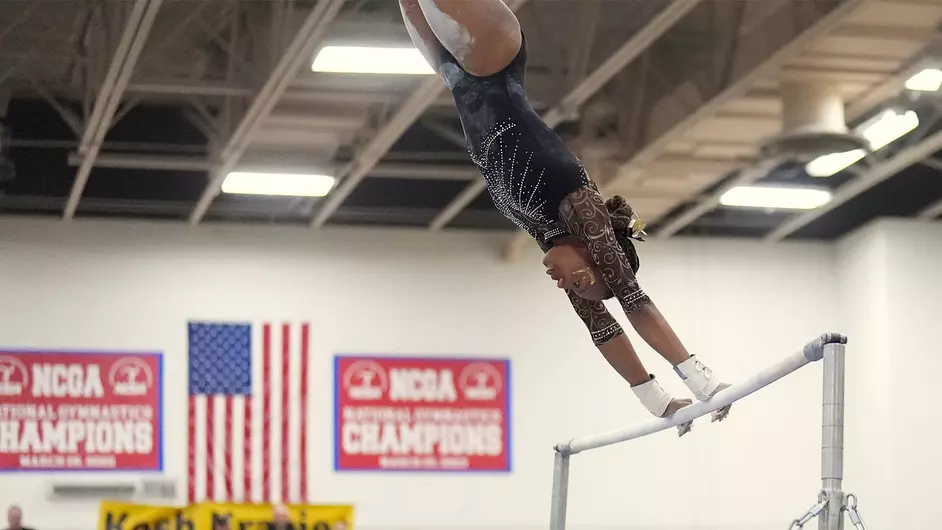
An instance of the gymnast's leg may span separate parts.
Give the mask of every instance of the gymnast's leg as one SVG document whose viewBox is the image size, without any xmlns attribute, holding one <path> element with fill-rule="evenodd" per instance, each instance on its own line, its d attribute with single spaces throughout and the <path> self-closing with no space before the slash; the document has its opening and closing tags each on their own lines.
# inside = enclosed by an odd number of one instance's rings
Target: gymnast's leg
<svg viewBox="0 0 942 530">
<path fill-rule="evenodd" d="M 520 25 L 513 11 L 501 0 L 417 0 L 426 21 L 428 25 L 442 46 L 455 57 L 465 70 L 475 76 L 485 76 L 494 74 L 502 70 L 513 61 L 520 51 L 522 40 Z M 411 0 L 400 0 L 401 4 Z"/>
<path fill-rule="evenodd" d="M 433 69 L 438 69 L 440 61 L 440 55 L 443 47 L 427 22 L 419 4 L 419 0 L 399 0 L 400 8 L 407 31 L 413 43 Z"/>
</svg>

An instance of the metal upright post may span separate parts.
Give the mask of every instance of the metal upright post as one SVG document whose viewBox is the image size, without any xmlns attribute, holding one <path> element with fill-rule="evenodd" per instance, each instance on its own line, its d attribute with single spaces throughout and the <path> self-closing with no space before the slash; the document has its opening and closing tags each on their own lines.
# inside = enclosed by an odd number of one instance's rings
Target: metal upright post
<svg viewBox="0 0 942 530">
<path fill-rule="evenodd" d="M 550 530 L 565 530 L 566 526 L 566 515 L 568 491 L 569 469 L 570 455 L 562 452 L 556 449 L 555 456 L 551 508 Z"/>
<path fill-rule="evenodd" d="M 824 344 L 824 369 L 822 429 L 822 490 L 828 500 L 826 508 L 819 516 L 819 530 L 843 530 L 843 518 L 844 494 L 842 490 L 843 470 L 844 435 L 845 373 L 845 345 L 840 343 Z"/>
</svg>

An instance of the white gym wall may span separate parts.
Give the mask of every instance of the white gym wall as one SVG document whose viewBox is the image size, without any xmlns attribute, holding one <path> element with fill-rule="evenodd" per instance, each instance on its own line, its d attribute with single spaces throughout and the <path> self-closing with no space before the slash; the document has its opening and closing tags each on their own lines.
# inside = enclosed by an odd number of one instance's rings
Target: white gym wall
<svg viewBox="0 0 942 530">
<path fill-rule="evenodd" d="M 548 522 L 553 443 L 642 420 L 648 415 L 595 349 L 563 296 L 543 274 L 538 250 L 512 265 L 496 259 L 504 236 L 454 233 L 435 235 L 417 232 L 228 227 L 92 222 L 72 223 L 6 219 L 0 221 L 0 291 L 3 297 L 0 347 L 159 350 L 165 352 L 165 475 L 186 477 L 186 423 L 172 415 L 186 404 L 186 321 L 193 319 L 309 320 L 312 325 L 312 405 L 307 427 L 312 436 L 310 485 L 316 502 L 353 502 L 361 529 L 424 528 L 542 529 Z M 891 526 L 911 530 L 937 528 L 930 497 L 942 465 L 933 459 L 938 417 L 930 402 L 940 366 L 938 347 L 942 282 L 934 273 L 942 259 L 942 226 L 884 221 L 837 244 L 784 244 L 684 239 L 641 244 L 641 281 L 691 350 L 730 381 L 745 376 L 794 351 L 823 331 L 836 330 L 849 334 L 846 489 L 864 496 L 864 515 L 874 528 Z M 572 528 L 689 529 L 780 529 L 814 503 L 819 486 L 821 369 L 813 365 L 734 405 L 730 418 L 719 426 L 701 418 L 689 436 L 678 440 L 674 431 L 573 457 L 569 520 Z M 512 360 L 513 470 L 509 475 L 334 473 L 332 467 L 332 357 L 336 353 L 509 356 Z M 29 525 L 44 530 L 77 530 L 95 525 L 97 505 L 49 504 L 43 488 L 50 476 L 36 473 L 0 479 L 0 495 L 23 504 Z M 641 346 L 642 358 L 670 390 L 683 393 L 683 385 L 653 351 Z"/>
<path fill-rule="evenodd" d="M 938 456 L 942 414 L 935 405 L 938 395 L 938 377 L 942 365 L 942 224 L 894 220 L 882 220 L 859 232 L 853 246 L 867 251 L 860 259 L 842 251 L 842 273 L 857 269 L 856 279 L 847 285 L 852 291 L 846 299 L 858 306 L 859 318 L 852 319 L 853 332 L 861 335 L 848 350 L 848 367 L 855 366 L 848 374 L 848 406 L 861 409 L 853 416 L 855 425 L 846 432 L 848 453 L 855 457 L 847 463 L 867 462 L 849 472 L 865 474 L 858 487 L 853 481 L 846 484 L 873 499 L 875 506 L 867 502 L 868 523 L 872 520 L 872 527 L 919 528 L 939 528 L 942 522 L 937 502 L 938 478 L 942 473 L 942 460 Z"/>
</svg>

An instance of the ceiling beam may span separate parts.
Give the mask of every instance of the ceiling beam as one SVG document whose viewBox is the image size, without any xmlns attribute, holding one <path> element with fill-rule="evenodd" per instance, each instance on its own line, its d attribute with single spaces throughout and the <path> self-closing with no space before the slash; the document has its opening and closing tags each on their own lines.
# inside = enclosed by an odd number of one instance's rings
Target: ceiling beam
<svg viewBox="0 0 942 530">
<path fill-rule="evenodd" d="M 913 42 L 921 44 L 938 40 L 942 38 L 942 34 L 936 28 L 926 29 L 916 29 L 909 27 L 883 26 L 877 25 L 861 25 L 855 24 L 840 28 L 833 33 L 834 36 L 856 38 L 872 40 L 887 40 Z"/>
<path fill-rule="evenodd" d="M 212 161 L 202 156 L 192 156 L 119 153 L 99 153 L 96 162 L 96 167 L 104 168 L 161 171 L 190 171 L 194 172 L 215 171 L 221 163 Z M 465 166 L 395 163 L 376 165 L 367 177 L 414 180 L 463 181 L 477 180 L 481 173 L 473 166 L 469 164 Z M 67 156 L 68 165 L 75 167 L 82 164 L 84 157 L 75 151 Z"/>
<path fill-rule="evenodd" d="M 221 164 L 212 175 L 189 218 L 190 224 L 198 224 L 206 213 L 212 201 L 219 192 L 226 175 L 237 167 L 243 155 L 250 145 L 255 133 L 262 125 L 297 74 L 298 70 L 307 62 L 312 61 L 314 52 L 344 4 L 346 0 L 320 0 L 312 9 L 252 103 L 220 153 Z"/>
<path fill-rule="evenodd" d="M 389 151 L 396 142 L 447 89 L 442 81 L 437 75 L 424 79 L 415 91 L 407 97 L 390 120 L 383 126 L 357 156 L 337 177 L 341 179 L 340 183 L 327 197 L 322 206 L 312 218 L 311 227 L 316 228 L 322 227 L 358 184 Z M 515 12 L 519 11 L 529 0 L 511 0 L 506 3 Z"/>
<path fill-rule="evenodd" d="M 77 113 L 63 105 L 56 96 L 49 91 L 38 81 L 33 76 L 28 76 L 28 81 L 33 87 L 36 93 L 52 107 L 75 135 L 76 137 L 80 137 L 83 133 L 82 119 Z M 3 115 L 5 109 L 4 104 L 0 101 L 0 115 Z"/>
<path fill-rule="evenodd" d="M 385 163 L 376 165 L 366 177 L 373 178 L 389 178 L 409 180 L 465 181 L 480 179 L 480 171 L 474 166 L 469 164 L 465 166 L 397 163 Z"/>
<path fill-rule="evenodd" d="M 163 80 L 144 79 L 131 82 L 127 88 L 127 93 L 157 95 L 182 95 L 189 96 L 196 95 L 226 97 L 249 97 L 255 94 L 256 89 L 248 85 L 241 85 L 217 81 L 163 79 Z"/>
<path fill-rule="evenodd" d="M 934 202 L 918 213 L 918 218 L 925 220 L 930 221 L 942 215 L 942 199 Z"/>
<path fill-rule="evenodd" d="M 661 156 L 643 170 L 650 175 L 677 174 L 718 173 L 727 173 L 736 167 L 745 163 L 752 163 L 755 159 L 735 159 L 677 155 Z"/>
<path fill-rule="evenodd" d="M 254 200 L 243 202 L 227 202 L 214 205 L 213 212 L 216 220 L 234 219 L 241 221 L 261 221 L 267 224 L 281 217 L 293 220 L 309 215 L 310 202 L 306 201 L 296 204 L 284 201 L 284 197 L 255 197 Z M 134 214 L 164 216 L 170 218 L 186 216 L 192 209 L 192 201 L 169 201 L 87 197 L 80 206 L 81 213 L 104 213 L 125 220 L 134 218 Z M 393 207 L 374 208 L 368 207 L 345 206 L 338 211 L 338 216 L 343 216 L 345 222 L 355 221 L 386 227 L 396 224 L 405 228 L 411 225 L 420 225 L 436 210 L 431 208 Z M 30 214 L 60 211 L 67 198 L 58 196 L 16 195 L 0 195 L 0 209 L 6 213 L 15 212 Z"/>
<path fill-rule="evenodd" d="M 942 148 L 942 132 L 937 132 L 911 147 L 904 149 L 895 156 L 876 164 L 839 188 L 834 194 L 831 201 L 822 207 L 795 216 L 768 234 L 764 239 L 769 242 L 778 242 L 855 197 L 884 181 L 910 166 L 919 162 L 929 157 Z"/>
<path fill-rule="evenodd" d="M 100 168 L 163 171 L 190 171 L 197 172 L 210 171 L 218 167 L 219 163 L 214 163 L 203 156 L 182 155 L 113 153 L 99 153 L 95 165 Z M 86 157 L 77 152 L 72 152 L 67 155 L 67 163 L 71 166 L 78 166 L 82 164 Z"/>
<path fill-rule="evenodd" d="M 163 0 L 136 0 L 129 15 L 121 38 L 118 44 L 80 141 L 79 149 L 84 155 L 83 163 L 79 167 L 65 207 L 63 216 L 64 220 L 71 220 L 74 216 L 102 143 L 114 117 L 137 61 L 142 51 Z"/>
<path fill-rule="evenodd" d="M 436 134 L 441 138 L 451 143 L 463 151 L 467 149 L 467 145 L 463 133 L 460 129 L 456 129 L 431 119 L 421 120 L 422 126 L 427 129 Z"/>
<path fill-rule="evenodd" d="M 322 206 L 312 218 L 311 227 L 316 228 L 322 227 L 333 213 L 337 210 L 354 189 L 381 160 L 401 136 L 439 95 L 444 85 L 438 77 L 434 76 L 424 80 L 416 91 L 412 93 L 398 109 L 395 114 L 358 154 L 337 176 L 340 182 L 327 197 Z"/>
<path fill-rule="evenodd" d="M 131 81 L 125 92 L 139 95 L 152 96 L 157 100 L 178 97 L 204 96 L 209 97 L 254 97 L 258 92 L 257 88 L 243 84 L 230 83 L 223 81 L 208 81 L 177 79 L 143 79 Z M 396 104 L 403 98 L 394 92 L 384 91 L 346 91 L 338 89 L 320 88 L 306 88 L 298 86 L 292 86 L 282 95 L 281 102 L 321 102 L 363 104 Z"/>
<path fill-rule="evenodd" d="M 674 0 L 639 31 L 630 38 L 543 116 L 543 120 L 550 128 L 554 128 L 578 112 L 581 106 L 600 90 L 630 63 L 639 56 L 689 12 L 699 4 L 701 0 Z M 487 187 L 483 178 L 472 183 L 464 190 L 434 218 L 428 227 L 434 231 L 441 230 L 450 222 Z M 521 237 L 528 237 L 525 232 L 521 232 Z"/>
<path fill-rule="evenodd" d="M 650 163 L 661 153 L 666 146 L 681 136 L 696 124 L 714 115 L 726 103 L 745 94 L 762 77 L 772 75 L 779 70 L 795 55 L 800 52 L 814 40 L 832 31 L 851 13 L 866 4 L 868 0 L 846 0 L 777 50 L 760 64 L 731 83 L 668 130 L 646 145 L 619 169 L 618 175 L 631 174 L 640 167 Z M 711 194 L 693 206 L 689 215 L 683 215 L 665 226 L 653 235 L 657 237 L 667 237 L 681 230 L 705 213 L 711 211 L 718 202 L 718 194 Z M 764 175 L 756 171 L 744 171 L 738 182 L 743 185 L 756 181 Z"/>
<path fill-rule="evenodd" d="M 931 221 L 942 214 L 942 199 L 940 199 L 926 207 L 917 214 L 919 218 L 927 221 Z"/>
</svg>

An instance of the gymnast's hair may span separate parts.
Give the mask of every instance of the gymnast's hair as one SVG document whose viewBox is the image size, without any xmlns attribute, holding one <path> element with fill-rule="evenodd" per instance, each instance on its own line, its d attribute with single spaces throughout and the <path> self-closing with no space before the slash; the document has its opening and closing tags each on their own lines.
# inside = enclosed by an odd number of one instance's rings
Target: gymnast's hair
<svg viewBox="0 0 942 530">
<path fill-rule="evenodd" d="M 618 195 L 615 195 L 608 199 L 605 203 L 616 238 L 619 244 L 627 256 L 633 272 L 636 274 L 640 266 L 640 260 L 632 241 L 634 239 L 631 224 L 636 218 L 632 208 L 627 203 L 624 198 Z"/>
</svg>

